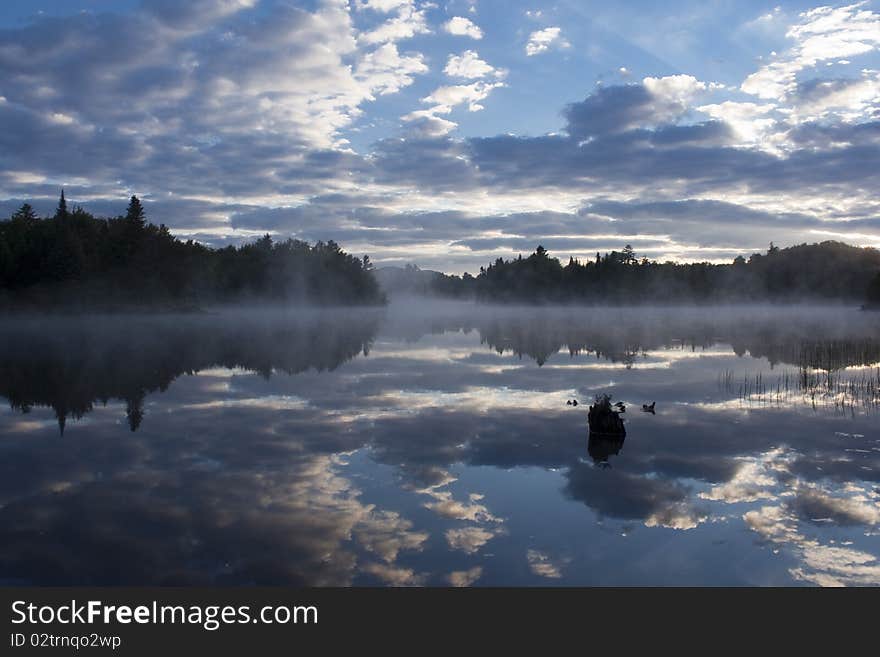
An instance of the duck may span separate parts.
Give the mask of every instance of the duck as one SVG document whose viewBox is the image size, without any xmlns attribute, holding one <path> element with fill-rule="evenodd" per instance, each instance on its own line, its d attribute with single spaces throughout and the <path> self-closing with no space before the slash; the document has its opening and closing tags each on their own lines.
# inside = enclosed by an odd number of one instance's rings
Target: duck
<svg viewBox="0 0 880 657">
<path fill-rule="evenodd" d="M 567 400 L 566 403 L 566 405 L 570 406 L 574 405 L 572 403 L 572 400 Z"/>
<path fill-rule="evenodd" d="M 643 404 L 642 407 L 642 411 L 654 414 L 655 412 L 655 406 L 656 402 L 652 402 L 649 406 L 649 404 Z"/>
</svg>

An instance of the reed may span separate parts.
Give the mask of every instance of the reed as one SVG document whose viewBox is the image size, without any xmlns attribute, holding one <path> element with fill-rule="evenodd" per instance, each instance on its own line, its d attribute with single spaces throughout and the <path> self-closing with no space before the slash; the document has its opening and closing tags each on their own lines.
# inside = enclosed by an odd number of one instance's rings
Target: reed
<svg viewBox="0 0 880 657">
<path fill-rule="evenodd" d="M 719 388 L 730 394 L 736 394 L 741 404 L 756 405 L 785 405 L 797 402 L 808 404 L 814 409 L 825 408 L 841 414 L 856 414 L 880 410 L 880 365 L 864 366 L 859 363 L 874 363 L 875 344 L 838 340 L 821 342 L 805 342 L 795 346 L 798 366 L 776 369 L 767 375 L 762 369 L 755 373 L 746 372 L 740 377 L 731 369 L 726 369 L 718 375 Z"/>
</svg>

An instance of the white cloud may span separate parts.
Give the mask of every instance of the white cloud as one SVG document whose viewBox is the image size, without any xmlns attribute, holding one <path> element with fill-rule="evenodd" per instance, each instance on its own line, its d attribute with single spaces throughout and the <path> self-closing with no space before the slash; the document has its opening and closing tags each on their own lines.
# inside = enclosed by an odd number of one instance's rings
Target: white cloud
<svg viewBox="0 0 880 657">
<path fill-rule="evenodd" d="M 768 143 L 768 136 L 777 124 L 777 120 L 770 115 L 777 106 L 773 104 L 762 104 L 747 102 L 725 101 L 718 104 L 710 104 L 697 107 L 698 111 L 705 113 L 713 118 L 721 120 L 728 124 L 734 131 L 740 145 L 759 145 Z"/>
<path fill-rule="evenodd" d="M 771 543 L 787 547 L 800 562 L 799 566 L 790 569 L 790 574 L 796 579 L 822 586 L 870 586 L 880 584 L 880 563 L 875 555 L 845 546 L 823 544 L 818 540 L 807 536 L 799 530 L 797 520 L 794 514 L 780 506 L 764 506 L 757 510 L 747 512 L 742 516 L 747 526 Z M 872 518 L 876 523 L 876 506 Z"/>
<path fill-rule="evenodd" d="M 468 79 L 478 79 L 493 75 L 497 77 L 502 77 L 505 73 L 495 68 L 480 58 L 477 52 L 472 50 L 466 50 L 460 55 L 449 55 L 444 71 L 447 76 Z"/>
<path fill-rule="evenodd" d="M 481 527 L 476 526 L 447 530 L 445 534 L 448 543 L 451 549 L 460 550 L 469 554 L 475 553 L 489 541 L 497 535 L 497 532 Z"/>
<path fill-rule="evenodd" d="M 359 37 L 359 41 L 368 44 L 391 42 L 410 38 L 419 34 L 431 33 L 427 23 L 425 8 L 417 9 L 410 2 L 401 3 L 396 6 L 397 15 L 371 31 L 363 34 Z"/>
<path fill-rule="evenodd" d="M 358 0 L 356 5 L 359 10 L 366 9 L 370 9 L 378 12 L 387 13 L 405 6 L 412 6 L 414 0 Z"/>
<path fill-rule="evenodd" d="M 659 78 L 649 77 L 643 78 L 643 84 L 652 95 L 668 104 L 676 106 L 683 110 L 687 109 L 697 94 L 707 89 L 707 84 L 690 75 L 679 74 Z"/>
<path fill-rule="evenodd" d="M 371 513 L 365 516 L 354 532 L 360 543 L 366 550 L 375 554 L 381 558 L 387 563 L 393 563 L 401 550 L 411 550 L 420 551 L 428 538 L 428 533 L 412 531 L 412 523 L 394 512 L 380 511 L 374 511 L 370 509 Z"/>
<path fill-rule="evenodd" d="M 699 497 L 706 500 L 721 501 L 730 504 L 755 501 L 762 499 L 773 499 L 777 496 L 772 487 L 776 485 L 779 478 L 775 475 L 778 471 L 777 465 L 784 462 L 784 452 L 780 450 L 775 450 L 756 459 L 749 459 L 739 468 L 733 478 L 723 484 L 716 486 L 705 492 L 700 493 Z"/>
<path fill-rule="evenodd" d="M 797 123 L 827 119 L 831 117 L 849 122 L 872 116 L 880 106 L 880 77 L 875 73 L 864 73 L 860 79 L 845 79 L 817 80 L 807 84 L 799 85 L 797 93 L 791 97 L 792 107 L 789 118 L 790 122 Z"/>
<path fill-rule="evenodd" d="M 284 231 L 314 239 L 330 237 L 378 258 L 416 257 L 439 268 L 472 269 L 484 263 L 487 252 L 451 245 L 444 218 L 429 230 L 376 230 L 384 224 L 363 226 L 352 208 L 368 208 L 391 228 L 405 212 L 448 211 L 498 221 L 518 212 L 545 210 L 567 213 L 561 221 L 572 234 L 578 217 L 569 214 L 589 197 L 728 201 L 737 210 L 769 208 L 767 229 L 780 244 L 811 240 L 804 218 L 874 219 L 878 205 L 869 165 L 878 139 L 867 119 L 877 112 L 878 74 L 875 70 L 811 81 L 808 61 L 861 64 L 849 53 L 876 47 L 876 15 L 860 6 L 809 11 L 791 31 L 791 48 L 766 63 L 782 65 L 781 100 L 742 102 L 742 96 L 703 99 L 717 87 L 692 76 L 649 77 L 633 84 L 607 84 L 565 109 L 557 130 L 535 138 L 487 133 L 480 139 L 451 138 L 457 111 L 479 111 L 505 74 L 471 50 L 442 51 L 444 80 L 418 94 L 423 103 L 401 118 L 406 130 L 369 147 L 347 143 L 351 131 L 387 129 L 389 116 L 371 114 L 373 99 L 401 92 L 427 72 L 428 59 L 401 40 L 428 31 L 427 3 L 407 1 L 272 3 L 255 13 L 249 0 L 202 0 L 192 3 L 151 0 L 141 11 L 53 19 L 53 48 L 38 47 L 44 24 L 0 33 L 0 77 L 2 81 L 0 147 L 8 158 L 0 187 L 6 198 L 46 194 L 50 182 L 78 179 L 87 190 L 81 199 L 122 198 L 130 189 L 146 195 L 174 193 L 174 200 L 150 216 L 179 231 L 196 229 L 186 203 L 197 202 L 206 240 L 229 238 L 235 216 L 252 212 L 255 233 L 275 221 L 265 207 L 305 209 L 291 214 Z M 667 257 L 700 258 L 722 238 L 725 251 L 752 248 L 754 231 L 722 216 L 686 223 L 644 218 L 639 233 L 662 236 Z M 311 205 L 310 197 L 348 194 L 345 208 Z M 869 222 L 855 231 L 853 220 L 842 240 L 875 240 Z M 487 238 L 485 224 L 475 220 L 460 238 Z M 534 44 L 534 48 L 560 46 L 565 28 Z M 657 523 L 688 523 L 686 515 L 654 518 Z M 483 35 L 474 24 L 460 22 L 462 34 Z M 767 22 L 782 25 L 789 19 L 777 11 Z M 619 138 L 627 148 L 608 149 L 609 140 Z M 200 20 L 191 7 L 206 9 Z"/>
<path fill-rule="evenodd" d="M 364 571 L 375 576 L 387 584 L 394 587 L 415 586 L 419 586 L 423 585 L 426 578 L 425 575 L 417 574 L 413 569 L 378 563 L 369 563 L 362 567 Z"/>
<path fill-rule="evenodd" d="M 531 570 L 536 575 L 550 579 L 560 579 L 564 568 L 570 561 L 570 559 L 563 559 L 555 560 L 545 553 L 537 550 L 529 549 L 526 556 Z"/>
<path fill-rule="evenodd" d="M 645 522 L 645 526 L 650 527 L 662 527 L 679 530 L 687 530 L 695 528 L 707 520 L 708 516 L 691 507 L 685 503 L 670 506 L 656 511 L 646 518 Z"/>
<path fill-rule="evenodd" d="M 439 137 L 450 133 L 457 127 L 457 123 L 437 116 L 437 114 L 447 114 L 451 112 L 451 107 L 435 107 L 430 109 L 413 111 L 401 117 L 404 122 L 411 124 L 416 135 L 423 137 Z"/>
<path fill-rule="evenodd" d="M 444 24 L 443 28 L 447 32 L 453 35 L 462 36 L 466 36 L 477 40 L 482 39 L 483 33 L 480 27 L 467 18 L 463 17 L 455 16 Z"/>
<path fill-rule="evenodd" d="M 453 571 L 447 576 L 447 580 L 452 587 L 468 587 L 473 585 L 482 575 L 483 571 L 482 567 L 478 566 L 465 571 Z"/>
<path fill-rule="evenodd" d="M 444 517 L 461 520 L 466 520 L 478 522 L 488 522 L 499 521 L 488 510 L 484 505 L 478 504 L 468 504 L 457 500 L 451 499 L 451 494 L 438 496 L 438 501 L 425 504 L 425 507 Z"/>
<path fill-rule="evenodd" d="M 876 50 L 880 43 L 880 14 L 862 8 L 864 2 L 842 7 L 820 7 L 800 14 L 801 22 L 791 27 L 785 35 L 795 42 L 790 50 L 746 78 L 741 87 L 742 91 L 766 99 L 784 100 L 786 96 L 795 91 L 797 84 L 797 75 L 802 71 L 826 61 L 857 56 Z"/>
<path fill-rule="evenodd" d="M 561 28 L 557 27 L 549 27 L 531 33 L 525 48 L 526 56 L 533 56 L 547 51 L 553 43 L 557 43 L 562 47 L 567 47 L 569 44 L 565 40 L 561 38 Z"/>
<path fill-rule="evenodd" d="M 394 43 L 385 43 L 374 51 L 364 55 L 357 66 L 355 77 L 364 82 L 371 93 L 377 93 L 381 95 L 395 93 L 413 82 L 413 75 L 427 72 L 428 68 L 421 53 L 404 56 L 399 53 L 397 47 Z"/>
<path fill-rule="evenodd" d="M 466 85 L 457 85 L 443 86 L 436 89 L 428 96 L 422 99 L 422 103 L 430 103 L 446 107 L 452 107 L 462 104 L 467 104 L 469 112 L 477 112 L 485 108 L 478 103 L 487 97 L 493 89 L 505 86 L 503 82 L 476 82 Z"/>
</svg>

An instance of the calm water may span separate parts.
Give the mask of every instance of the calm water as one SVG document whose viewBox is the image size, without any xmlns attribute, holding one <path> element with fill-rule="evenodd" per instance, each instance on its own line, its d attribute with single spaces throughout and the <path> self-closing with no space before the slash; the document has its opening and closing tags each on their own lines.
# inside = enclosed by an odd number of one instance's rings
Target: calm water
<svg viewBox="0 0 880 657">
<path fill-rule="evenodd" d="M 184 317 L 7 320 L 0 326 L 0 465 L 0 581 L 7 584 L 615 585 L 867 585 L 880 583 L 880 316 L 847 309 L 583 310 L 397 305 L 388 309 L 344 312 L 230 312 Z M 589 439 L 586 418 L 589 399 L 604 391 L 627 403 L 625 441 Z M 641 403 L 656 401 L 656 415 L 641 412 Z"/>
</svg>

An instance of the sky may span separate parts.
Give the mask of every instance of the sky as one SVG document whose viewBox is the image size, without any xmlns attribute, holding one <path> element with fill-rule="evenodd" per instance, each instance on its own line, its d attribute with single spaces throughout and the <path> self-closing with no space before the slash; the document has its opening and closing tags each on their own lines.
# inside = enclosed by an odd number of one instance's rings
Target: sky
<svg viewBox="0 0 880 657">
<path fill-rule="evenodd" d="M 131 193 L 144 200 L 149 220 L 167 224 L 177 236 L 220 246 L 268 233 L 280 239 L 334 240 L 354 255 L 368 254 L 378 266 L 408 264 L 457 273 L 545 246 L 552 256 L 586 258 L 631 244 L 638 255 L 660 260 L 723 262 L 777 245 L 834 240 L 880 247 L 880 1 L 830 5 L 741 1 L 523 2 L 516 0 L 191 0 L 3 0 L 0 11 L 0 217 L 28 201 L 44 214 L 52 212 L 62 185 L 69 200 L 103 217 L 122 214 Z"/>
</svg>

